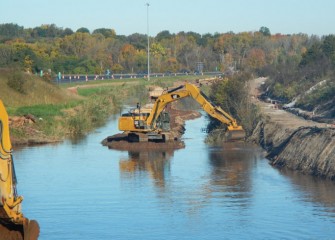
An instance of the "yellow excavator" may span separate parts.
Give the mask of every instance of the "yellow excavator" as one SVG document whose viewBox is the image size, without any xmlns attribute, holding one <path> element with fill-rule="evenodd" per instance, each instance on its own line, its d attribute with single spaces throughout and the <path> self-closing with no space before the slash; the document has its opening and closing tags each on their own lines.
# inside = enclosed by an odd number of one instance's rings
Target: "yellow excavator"
<svg viewBox="0 0 335 240">
<path fill-rule="evenodd" d="M 168 112 L 164 111 L 165 107 L 170 103 L 187 97 L 191 97 L 197 101 L 200 105 L 209 115 L 227 125 L 227 136 L 228 140 L 241 140 L 245 138 L 245 132 L 241 126 L 237 124 L 236 120 L 223 110 L 222 108 L 211 103 L 207 96 L 195 85 L 190 83 L 185 83 L 185 84 L 173 89 L 167 91 L 156 98 L 153 107 L 150 109 L 143 109 L 138 105 L 136 109 L 122 115 L 119 119 L 118 126 L 120 131 L 124 131 L 123 135 L 127 135 L 128 141 L 133 142 L 144 142 L 148 141 L 159 142 L 165 142 L 170 140 L 171 136 L 169 132 L 170 128 L 170 120 Z"/>
<path fill-rule="evenodd" d="M 12 154 L 12 147 L 10 139 L 8 115 L 2 102 L 0 99 L 0 134 L 1 138 L 0 151 L 0 239 L 13 240 L 21 239 L 26 240 L 33 240 L 38 239 L 39 233 L 39 228 L 38 223 L 34 220 L 29 220 L 28 218 L 24 217 L 21 211 L 21 204 L 23 200 L 23 196 L 18 196 L 16 188 L 17 181 L 14 166 Z"/>
</svg>

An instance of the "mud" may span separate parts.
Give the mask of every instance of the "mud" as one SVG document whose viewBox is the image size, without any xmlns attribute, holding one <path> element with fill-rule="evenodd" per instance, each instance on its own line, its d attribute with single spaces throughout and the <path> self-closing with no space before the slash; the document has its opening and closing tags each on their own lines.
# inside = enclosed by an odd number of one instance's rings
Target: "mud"
<svg viewBox="0 0 335 240">
<path fill-rule="evenodd" d="M 111 149 L 122 150 L 136 151 L 145 150 L 165 150 L 180 149 L 185 147 L 185 143 L 181 139 L 181 138 L 185 131 L 185 121 L 197 118 L 201 116 L 200 112 L 189 110 L 178 110 L 176 104 L 173 103 L 168 106 L 167 110 L 170 114 L 171 134 L 171 140 L 163 143 L 151 142 L 128 142 L 125 137 L 125 136 L 120 133 L 115 134 L 106 138 L 102 141 L 102 145 L 106 146 Z M 112 138 L 118 141 L 111 141 Z"/>
</svg>

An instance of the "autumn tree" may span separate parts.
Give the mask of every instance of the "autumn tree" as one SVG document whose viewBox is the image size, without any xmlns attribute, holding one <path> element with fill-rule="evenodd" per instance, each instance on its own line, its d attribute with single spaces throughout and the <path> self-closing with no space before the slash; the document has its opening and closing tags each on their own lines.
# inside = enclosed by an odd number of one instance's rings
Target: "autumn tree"
<svg viewBox="0 0 335 240">
<path fill-rule="evenodd" d="M 164 57 L 166 56 L 166 52 L 164 47 L 159 43 L 153 42 L 155 43 L 152 43 L 150 48 L 150 52 L 153 58 L 152 67 L 152 71 L 155 72 L 161 72 L 162 70 L 162 61 L 164 61 Z"/>
<path fill-rule="evenodd" d="M 265 61 L 265 54 L 263 50 L 258 48 L 253 48 L 247 53 L 246 63 L 245 63 L 247 68 L 250 69 L 259 69 L 265 66 L 266 62 Z"/>
<path fill-rule="evenodd" d="M 134 65 L 135 63 L 134 61 L 136 53 L 136 50 L 134 46 L 130 44 L 127 43 L 123 45 L 120 52 L 120 62 L 124 65 L 126 69 L 131 70 L 129 71 L 133 72 Z"/>
</svg>

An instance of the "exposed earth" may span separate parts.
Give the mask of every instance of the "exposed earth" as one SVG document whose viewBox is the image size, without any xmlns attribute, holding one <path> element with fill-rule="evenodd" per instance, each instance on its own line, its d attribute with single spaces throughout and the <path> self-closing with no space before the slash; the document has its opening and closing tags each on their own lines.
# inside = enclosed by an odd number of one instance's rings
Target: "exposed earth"
<svg viewBox="0 0 335 240">
<path fill-rule="evenodd" d="M 261 108 L 262 119 L 258 124 L 253 134 L 249 140 L 261 145 L 268 153 L 268 157 L 273 165 L 281 168 L 285 167 L 294 170 L 307 174 L 328 178 L 334 180 L 335 178 L 335 124 L 321 123 L 305 119 L 281 109 L 277 104 L 273 103 L 263 102 L 258 99 L 259 93 L 259 87 L 265 79 L 259 78 L 250 82 L 250 93 L 253 102 Z"/>
</svg>

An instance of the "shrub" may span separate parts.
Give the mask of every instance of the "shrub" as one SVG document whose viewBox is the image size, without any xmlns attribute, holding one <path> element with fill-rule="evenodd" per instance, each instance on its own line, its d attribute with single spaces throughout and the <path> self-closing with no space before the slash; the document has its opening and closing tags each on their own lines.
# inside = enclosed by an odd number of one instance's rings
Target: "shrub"
<svg viewBox="0 0 335 240">
<path fill-rule="evenodd" d="M 26 93 L 25 89 L 25 85 L 26 81 L 22 72 L 20 71 L 16 71 L 14 69 L 8 78 L 7 84 L 9 87 L 22 94 L 24 94 Z"/>
</svg>

